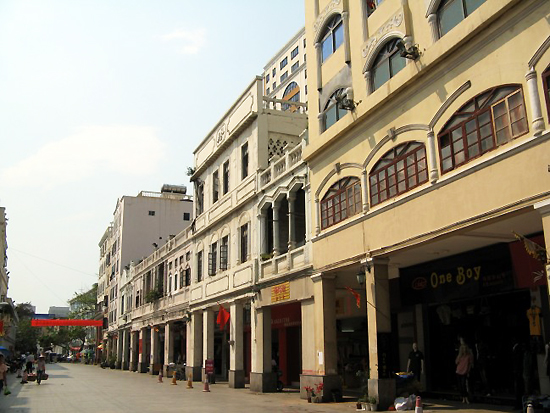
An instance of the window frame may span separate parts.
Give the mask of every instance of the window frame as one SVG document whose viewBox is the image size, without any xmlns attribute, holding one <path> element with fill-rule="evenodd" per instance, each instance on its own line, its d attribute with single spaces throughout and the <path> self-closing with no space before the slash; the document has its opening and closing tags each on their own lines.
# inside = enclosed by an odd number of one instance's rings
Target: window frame
<svg viewBox="0 0 550 413">
<path fill-rule="evenodd" d="M 241 225 L 239 230 L 240 244 L 239 258 L 241 263 L 248 261 L 248 250 L 249 228 L 249 224 L 248 222 L 242 225 Z"/>
<path fill-rule="evenodd" d="M 286 56 L 281 60 L 280 65 L 280 70 L 282 70 L 288 63 L 288 57 Z"/>
<path fill-rule="evenodd" d="M 358 177 L 352 176 L 348 176 L 341 179 L 335 183 L 329 188 L 320 202 L 321 229 L 323 230 L 342 222 L 353 216 L 358 215 L 362 210 L 362 194 L 361 181 Z M 341 206 L 345 204 L 343 209 Z M 345 214 L 341 213 L 345 210 Z M 350 204 L 350 199 L 353 201 Z"/>
<path fill-rule="evenodd" d="M 230 177 L 229 166 L 229 160 L 227 160 L 223 165 L 222 169 L 223 173 L 222 194 L 225 195 L 229 192 L 229 181 Z"/>
<path fill-rule="evenodd" d="M 218 201 L 220 196 L 219 189 L 219 170 L 217 169 L 213 172 L 212 177 L 212 202 L 214 203 Z"/>
<path fill-rule="evenodd" d="M 297 55 L 298 57 L 299 51 L 299 46 L 296 46 L 291 52 L 291 60 L 295 58 Z"/>
<path fill-rule="evenodd" d="M 216 274 L 217 270 L 217 241 L 214 241 L 210 246 L 209 258 L 208 267 L 208 273 L 210 276 L 214 276 Z"/>
<path fill-rule="evenodd" d="M 344 88 L 340 88 L 333 92 L 327 101 L 323 110 L 322 115 L 323 127 L 323 131 L 325 131 L 335 124 L 347 114 L 346 110 L 339 107 L 336 97 L 339 94 L 344 92 Z M 335 121 L 329 125 L 327 125 L 327 114 L 335 107 Z"/>
<path fill-rule="evenodd" d="M 222 237 L 220 244 L 220 265 L 219 270 L 224 271 L 228 269 L 228 262 L 229 240 L 229 235 L 225 235 L 227 236 Z"/>
<path fill-rule="evenodd" d="M 467 10 L 467 5 L 466 0 L 441 0 L 436 12 L 437 18 L 437 27 L 438 33 L 440 38 L 450 32 L 453 28 L 457 26 L 479 8 L 483 4 L 487 1 L 485 0 L 480 0 L 483 2 L 471 10 Z M 442 13 L 450 8 L 455 2 L 460 2 L 461 5 L 462 17 L 458 22 L 451 27 L 444 33 L 442 29 L 441 22 Z"/>
<path fill-rule="evenodd" d="M 413 141 L 411 142 L 406 142 L 395 147 L 386 152 L 370 171 L 368 184 L 369 186 L 369 200 L 371 207 L 380 204 L 405 193 L 428 182 L 429 176 L 426 146 L 420 142 Z M 409 162 L 411 157 L 415 157 L 411 165 Z M 380 179 L 380 174 L 384 174 L 383 179 Z M 399 179 L 400 173 L 402 171 L 402 179 Z M 402 183 L 404 183 L 404 188 L 400 189 Z M 383 188 L 379 189 L 383 181 Z M 418 167 L 423 163 L 423 168 Z M 419 157 L 420 152 L 424 155 Z M 395 192 L 391 193 L 393 187 Z M 415 182 L 411 184 L 413 178 Z M 380 195 L 384 193 L 384 198 Z M 402 167 L 398 166 L 401 162 Z M 373 188 L 375 184 L 377 188 Z"/>
<path fill-rule="evenodd" d="M 244 180 L 247 176 L 248 178 L 249 158 L 249 151 L 248 142 L 245 142 L 241 147 L 241 180 Z"/>
<path fill-rule="evenodd" d="M 323 63 L 335 53 L 341 45 L 345 43 L 344 35 L 343 20 L 341 14 L 336 14 L 327 22 L 323 30 L 323 35 L 320 42 L 321 46 L 321 63 Z M 328 41 L 330 41 L 330 53 L 325 55 L 325 44 L 329 44 Z M 337 33 L 341 34 L 342 40 L 341 42 L 337 44 L 338 38 Z"/>
<path fill-rule="evenodd" d="M 464 165 L 481 156 L 498 148 L 529 132 L 529 127 L 522 85 L 517 84 L 501 85 L 485 90 L 467 101 L 456 111 L 451 116 L 437 136 L 438 149 L 441 173 L 444 174 L 452 171 Z M 500 143 L 498 133 L 505 130 L 503 128 L 498 129 L 495 119 L 494 108 L 504 103 L 507 112 L 495 118 L 501 119 L 504 115 L 509 138 Z M 519 104 L 510 109 L 509 102 L 513 96 L 520 94 Z M 513 125 L 522 121 L 524 128 L 514 135 Z M 517 108 L 523 116 L 518 118 L 514 121 L 511 114 Z M 489 118 L 487 122 L 480 124 L 480 119 L 488 113 Z M 501 93 L 507 89 L 513 89 L 508 93 L 497 98 L 493 97 Z M 466 126 L 475 121 L 475 128 L 468 131 Z M 453 133 L 459 129 L 462 135 L 453 137 Z M 492 146 L 483 147 L 489 139 L 491 139 Z M 476 140 L 469 139 L 475 131 L 477 136 Z M 469 150 L 477 145 L 477 153 Z M 472 111 L 466 111 L 472 105 L 476 108 Z M 450 160 L 450 166 L 446 166 L 446 160 Z M 490 127 L 490 134 L 485 133 L 489 131 L 486 127 Z M 444 139 L 447 144 L 441 144 Z M 449 148 L 447 156 L 446 148 Z M 462 152 L 463 156 L 457 156 Z M 482 132 L 485 127 L 485 132 Z"/>
<path fill-rule="evenodd" d="M 203 250 L 200 250 L 202 251 L 197 252 L 197 282 L 201 282 L 203 277 L 203 272 L 202 274 L 203 268 Z"/>
<path fill-rule="evenodd" d="M 401 56 L 398 48 L 397 47 L 397 43 L 403 39 L 396 37 L 385 42 L 378 52 L 373 62 L 370 70 L 371 72 L 372 91 L 374 92 L 389 81 L 402 70 L 407 66 L 407 59 Z M 377 70 L 381 69 L 387 61 L 389 75 L 388 79 L 376 87 L 375 80 Z M 392 64 L 394 56 L 398 55 L 404 63 L 402 68 L 394 72 L 394 68 Z"/>
</svg>

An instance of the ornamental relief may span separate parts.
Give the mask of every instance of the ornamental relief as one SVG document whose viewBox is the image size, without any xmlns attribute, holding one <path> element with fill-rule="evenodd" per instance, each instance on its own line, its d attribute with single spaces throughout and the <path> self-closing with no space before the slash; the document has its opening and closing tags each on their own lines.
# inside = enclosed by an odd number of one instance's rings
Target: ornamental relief
<svg viewBox="0 0 550 413">
<path fill-rule="evenodd" d="M 216 146 L 219 146 L 225 139 L 227 135 L 227 127 L 225 123 L 218 129 L 218 130 L 215 135 L 215 140 Z"/>
<path fill-rule="evenodd" d="M 343 11 L 339 6 L 341 2 L 341 0 L 332 0 L 319 14 L 314 24 L 315 39 L 316 38 L 317 38 L 319 30 L 321 29 L 326 17 L 334 10 L 337 8 L 341 10 L 338 11 L 342 12 Z"/>
<path fill-rule="evenodd" d="M 372 49 L 377 43 L 377 41 L 381 38 L 387 33 L 395 29 L 400 26 L 403 22 L 404 18 L 403 11 L 401 10 L 393 16 L 380 27 L 373 36 L 370 37 L 365 43 L 362 49 L 362 55 L 364 59 L 371 53 Z"/>
</svg>

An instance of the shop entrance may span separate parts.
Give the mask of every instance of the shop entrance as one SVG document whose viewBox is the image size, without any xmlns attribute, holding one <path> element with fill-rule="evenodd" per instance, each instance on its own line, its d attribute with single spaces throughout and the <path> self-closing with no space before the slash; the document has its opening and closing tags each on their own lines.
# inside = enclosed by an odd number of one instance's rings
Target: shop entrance
<svg viewBox="0 0 550 413">
<path fill-rule="evenodd" d="M 284 386 L 299 386 L 301 369 L 302 352 L 301 345 L 301 303 L 298 302 L 284 305 L 274 306 L 271 309 L 272 325 L 272 358 L 273 369 L 280 374 L 279 380 L 282 381 Z"/>
</svg>

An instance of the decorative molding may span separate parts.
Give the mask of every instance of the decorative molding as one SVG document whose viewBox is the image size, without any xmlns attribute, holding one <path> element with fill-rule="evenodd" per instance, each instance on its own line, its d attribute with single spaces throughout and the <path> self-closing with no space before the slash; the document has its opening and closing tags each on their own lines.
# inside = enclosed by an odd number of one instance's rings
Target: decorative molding
<svg viewBox="0 0 550 413">
<path fill-rule="evenodd" d="M 313 26 L 315 35 L 315 39 L 314 44 L 319 42 L 320 31 L 324 26 L 326 19 L 332 15 L 337 13 L 341 14 L 343 10 L 343 7 L 340 7 L 341 0 L 332 0 L 319 14 L 315 21 Z"/>
<path fill-rule="evenodd" d="M 528 65 L 530 69 L 534 69 L 536 65 L 539 61 L 544 53 L 550 48 L 550 36 L 546 38 L 546 39 L 537 50 L 531 59 L 529 60 Z"/>
<path fill-rule="evenodd" d="M 434 126 L 439 120 L 443 114 L 456 99 L 464 92 L 471 87 L 471 82 L 468 80 L 450 95 L 444 103 L 443 103 L 429 123 L 429 129 L 433 129 Z"/>
<path fill-rule="evenodd" d="M 367 39 L 362 49 L 362 55 L 365 59 L 369 54 L 374 45 L 383 37 L 383 35 L 393 30 L 394 30 L 402 24 L 404 20 L 404 14 L 402 10 L 401 10 L 384 23 L 376 32 L 374 35 Z M 406 35 L 403 32 L 402 36 Z"/>
<path fill-rule="evenodd" d="M 336 169 L 332 169 L 325 177 L 319 186 L 315 194 L 315 198 L 316 202 L 318 202 L 319 196 L 328 182 L 333 176 L 337 174 Z M 342 170 L 348 168 L 363 169 L 362 165 L 355 163 L 342 163 L 344 164 L 340 164 L 340 170 Z"/>
</svg>

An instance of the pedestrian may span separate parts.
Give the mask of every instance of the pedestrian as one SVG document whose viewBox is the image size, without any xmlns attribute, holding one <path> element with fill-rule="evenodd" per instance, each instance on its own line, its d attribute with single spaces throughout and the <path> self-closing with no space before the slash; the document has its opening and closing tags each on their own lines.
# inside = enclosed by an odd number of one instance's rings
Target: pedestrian
<svg viewBox="0 0 550 413">
<path fill-rule="evenodd" d="M 30 355 L 27 351 L 26 364 L 26 370 L 25 370 L 28 374 L 32 374 L 33 370 L 33 365 L 35 360 L 34 357 L 35 356 L 31 353 Z"/>
<path fill-rule="evenodd" d="M 42 355 L 41 355 L 38 360 L 37 363 L 37 384 L 40 385 L 44 372 L 45 374 L 46 368 L 45 357 Z"/>
<path fill-rule="evenodd" d="M 6 364 L 5 363 L 5 359 L 3 354 L 0 354 L 0 392 L 1 394 L 4 387 L 4 385 L 7 389 L 7 374 L 8 368 Z"/>
<path fill-rule="evenodd" d="M 470 371 L 473 366 L 473 360 L 474 360 L 472 351 L 462 338 L 459 338 L 461 342 L 458 355 L 455 361 L 456 366 L 457 364 L 456 372 L 459 390 L 462 397 L 462 403 L 470 404 L 469 400 L 468 395 L 469 386 L 468 379 Z"/>
<path fill-rule="evenodd" d="M 409 354 L 407 365 L 407 371 L 412 372 L 415 380 L 421 383 L 421 375 L 424 370 L 424 356 L 422 352 L 418 350 L 417 342 L 412 344 L 412 350 Z"/>
</svg>

